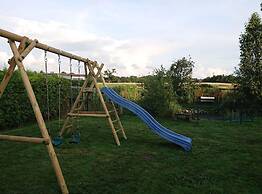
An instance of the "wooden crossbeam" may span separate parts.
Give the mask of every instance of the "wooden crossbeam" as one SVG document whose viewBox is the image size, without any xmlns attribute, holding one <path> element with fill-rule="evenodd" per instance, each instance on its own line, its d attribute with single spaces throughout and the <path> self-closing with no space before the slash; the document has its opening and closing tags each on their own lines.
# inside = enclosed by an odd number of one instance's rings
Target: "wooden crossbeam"
<svg viewBox="0 0 262 194">
<path fill-rule="evenodd" d="M 0 135 L 0 140 L 13 141 L 21 142 L 25 142 L 39 144 L 49 144 L 50 142 L 50 140 L 46 138 L 29 137 L 22 136 L 18 136 L 4 135 Z"/>
<path fill-rule="evenodd" d="M 84 63 L 88 61 L 89 59 L 81 57 L 59 49 L 43 44 L 39 42 L 38 42 L 35 47 L 52 53 L 57 54 L 61 56 L 67 57 L 78 61 L 84 62 Z M 24 37 L 14 33 L 1 29 L 0 30 L 0 37 L 4 37 L 11 40 L 20 42 L 22 41 Z M 28 38 L 28 43 L 30 43 L 34 41 Z"/>
<path fill-rule="evenodd" d="M 105 114 L 105 112 L 103 111 L 77 111 L 77 113 L 78 113 L 82 114 L 80 113 L 86 114 L 90 114 L 88 113 L 93 114 Z"/>
<path fill-rule="evenodd" d="M 68 113 L 68 116 L 78 116 L 82 117 L 80 116 L 85 117 L 87 116 L 92 117 L 107 117 L 107 115 L 105 114 L 96 114 L 92 113 L 94 114 L 90 113 Z"/>
</svg>

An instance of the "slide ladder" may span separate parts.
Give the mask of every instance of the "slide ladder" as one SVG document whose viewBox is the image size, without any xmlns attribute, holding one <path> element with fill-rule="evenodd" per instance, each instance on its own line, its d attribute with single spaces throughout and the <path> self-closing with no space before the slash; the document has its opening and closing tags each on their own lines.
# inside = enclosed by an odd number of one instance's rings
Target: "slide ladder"
<svg viewBox="0 0 262 194">
<path fill-rule="evenodd" d="M 112 106 L 112 110 L 107 111 L 109 112 L 109 116 L 112 121 L 116 134 L 119 132 L 121 132 L 123 137 L 126 139 L 127 139 L 123 126 L 120 119 L 116 108 L 113 102 L 113 101 L 110 100 L 110 102 Z"/>
</svg>

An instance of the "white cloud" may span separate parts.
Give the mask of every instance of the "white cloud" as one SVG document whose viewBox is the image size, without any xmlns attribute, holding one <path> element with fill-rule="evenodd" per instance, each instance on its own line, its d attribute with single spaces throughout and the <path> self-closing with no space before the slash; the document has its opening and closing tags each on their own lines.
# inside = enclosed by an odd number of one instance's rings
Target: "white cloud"
<svg viewBox="0 0 262 194">
<path fill-rule="evenodd" d="M 81 55 L 105 64 L 105 68 L 115 68 L 120 75 L 138 75 L 150 73 L 162 64 L 168 68 L 173 60 L 186 56 L 191 55 L 196 64 L 194 75 L 202 77 L 220 73 L 233 73 L 233 67 L 239 63 L 239 36 L 252 12 L 259 11 L 259 4 L 254 1 L 242 1 L 237 4 L 225 0 L 215 4 L 208 1 L 191 3 L 170 1 L 164 4 L 160 1 L 142 2 L 138 6 L 136 2 L 91 1 L 78 3 L 65 2 L 61 4 L 54 1 L 31 1 L 26 4 L 12 7 L 12 15 L 10 15 L 10 7 L 8 3 L 2 3 L 0 10 L 0 24 L 1 28 L 23 35 L 39 39 L 39 41 L 61 49 Z M 27 67 L 36 70 L 43 68 L 43 53 L 34 53 L 27 58 Z M 57 58 L 49 54 L 50 71 L 57 70 Z M 3 49 L 0 41 L 0 51 L 10 55 L 10 48 L 7 47 Z M 2 53 L 0 58 L 1 66 L 6 60 L 6 55 Z M 29 8 L 30 12 L 22 11 Z M 63 64 L 69 62 L 63 59 Z M 187 8 L 187 14 L 183 13 Z M 17 0 L 12 3 L 17 4 Z"/>
<path fill-rule="evenodd" d="M 33 39 L 36 38 L 41 42 L 64 50 L 73 52 L 88 58 L 92 60 L 96 60 L 100 63 L 104 63 L 106 68 L 116 68 L 119 75 L 140 75 L 148 73 L 147 67 L 153 63 L 152 57 L 159 55 L 167 50 L 169 47 L 159 44 L 153 44 L 149 42 L 137 40 L 118 40 L 111 37 L 100 36 L 91 33 L 87 33 L 80 29 L 75 28 L 66 24 L 54 21 L 42 22 L 10 17 L 2 17 L 0 19 L 6 21 L 3 23 L 7 23 L 7 29 L 21 35 L 25 35 Z M 28 69 L 39 71 L 44 69 L 43 53 L 36 53 L 34 52 L 29 54 L 25 61 L 26 67 Z M 49 71 L 57 71 L 57 65 L 55 57 L 50 55 L 52 59 L 49 59 Z M 6 57 L 1 58 L 5 60 L 6 60 Z"/>
<path fill-rule="evenodd" d="M 231 70 L 220 67 L 207 67 L 203 65 L 199 64 L 197 66 L 196 64 L 193 72 L 193 77 L 200 78 L 204 78 L 208 76 L 219 75 L 225 74 L 226 75 L 233 73 Z"/>
<path fill-rule="evenodd" d="M 11 56 L 7 56 L 9 55 L 5 52 L 1 52 L 0 50 L 0 69 L 8 67 L 7 66 L 8 60 L 10 57 Z"/>
</svg>

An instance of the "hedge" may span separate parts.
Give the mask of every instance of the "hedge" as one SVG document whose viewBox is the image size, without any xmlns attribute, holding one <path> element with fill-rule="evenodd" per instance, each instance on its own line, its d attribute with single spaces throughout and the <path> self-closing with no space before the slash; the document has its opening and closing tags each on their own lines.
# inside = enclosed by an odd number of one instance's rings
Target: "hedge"
<svg viewBox="0 0 262 194">
<path fill-rule="evenodd" d="M 25 89 L 19 72 L 15 71 L 0 101 L 0 130 L 21 126 L 26 123 L 35 121 L 35 117 L 29 100 Z M 71 105 L 71 100 L 73 103 L 78 93 L 78 86 L 82 86 L 83 80 L 79 84 L 77 80 L 73 80 L 72 85 L 77 87 L 73 87 L 71 96 L 70 85 L 71 85 L 70 80 L 66 79 L 60 78 L 55 74 L 51 75 L 48 75 L 49 103 L 49 107 L 50 119 L 58 118 L 58 114 L 59 100 L 58 96 L 59 86 L 61 80 L 61 114 L 63 118 L 70 109 Z M 46 77 L 44 73 L 40 73 L 27 71 L 29 78 L 35 94 L 42 113 L 45 120 L 47 120 L 47 94 Z M 139 100 L 141 96 L 141 87 L 135 86 L 137 85 L 132 86 L 123 84 L 121 85 L 113 86 L 115 90 L 125 97 L 132 100 Z M 102 109 L 98 97 L 95 92 L 92 97 L 92 102 L 90 108 L 98 109 Z M 0 72 L 0 80 L 2 80 L 6 70 Z M 69 99 L 72 95 L 72 100 Z"/>
<path fill-rule="evenodd" d="M 12 127 L 16 127 L 28 122 L 35 121 L 35 117 L 29 100 L 25 89 L 19 72 L 15 71 L 0 101 L 0 130 Z M 61 80 L 61 112 L 64 113 L 69 109 L 70 105 L 70 80 L 63 79 L 54 74 L 48 76 L 49 100 L 50 117 L 51 119 L 58 116 L 59 98 L 58 99 L 59 84 Z M 45 119 L 47 118 L 47 90 L 45 74 L 41 73 L 32 72 L 28 72 L 28 75 L 42 113 Z M 0 71 L 0 78 L 2 81 L 5 71 Z"/>
</svg>

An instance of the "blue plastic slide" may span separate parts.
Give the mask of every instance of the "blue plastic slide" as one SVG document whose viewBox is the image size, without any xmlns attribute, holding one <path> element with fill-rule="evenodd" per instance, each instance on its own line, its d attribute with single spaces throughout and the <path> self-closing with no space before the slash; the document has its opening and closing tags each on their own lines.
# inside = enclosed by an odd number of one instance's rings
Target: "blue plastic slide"
<svg viewBox="0 0 262 194">
<path fill-rule="evenodd" d="M 112 89 L 107 87 L 103 87 L 101 90 L 107 97 L 108 98 L 115 103 L 131 111 L 139 117 L 146 123 L 148 127 L 152 129 L 152 131 L 161 137 L 165 139 L 182 147 L 185 151 L 190 151 L 192 147 L 192 139 L 174 132 L 169 129 L 166 128 L 159 123 L 144 109 L 135 103 L 124 98 L 119 95 Z"/>
</svg>

